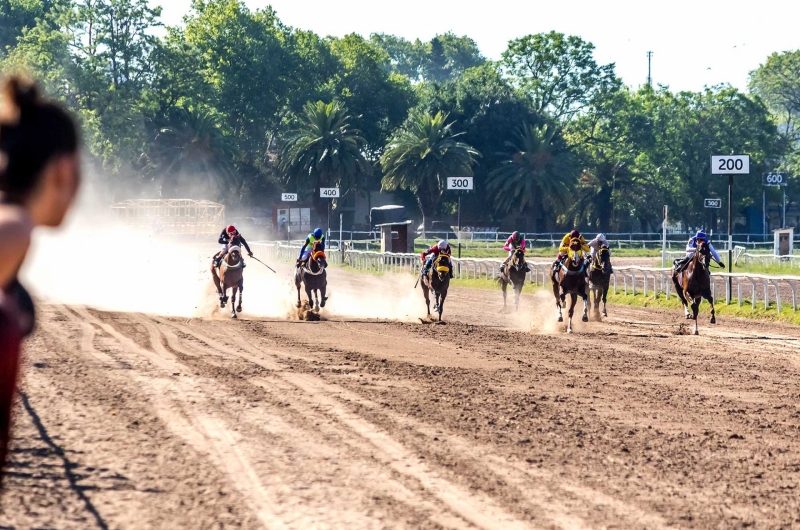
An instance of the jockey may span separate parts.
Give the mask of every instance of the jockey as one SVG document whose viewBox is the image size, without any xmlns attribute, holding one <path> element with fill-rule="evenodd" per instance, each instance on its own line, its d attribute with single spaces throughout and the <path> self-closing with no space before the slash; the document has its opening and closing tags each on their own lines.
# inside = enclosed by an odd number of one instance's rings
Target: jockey
<svg viewBox="0 0 800 530">
<path fill-rule="evenodd" d="M 590 248 L 591 255 L 593 258 L 602 246 L 609 247 L 609 244 L 604 234 L 599 233 L 595 238 L 587 243 Z"/>
<path fill-rule="evenodd" d="M 246 241 L 233 225 L 230 225 L 222 231 L 217 242 L 223 245 L 221 250 L 215 257 L 215 265 L 219 267 L 226 254 L 228 253 L 228 249 L 233 246 L 244 246 L 247 251 L 249 256 L 253 258 L 253 254 L 249 246 Z M 245 265 L 243 262 L 243 268 Z"/>
<path fill-rule="evenodd" d="M 567 257 L 570 250 L 571 239 L 577 239 L 580 241 L 581 247 L 580 251 L 585 255 L 589 255 L 591 250 L 582 234 L 577 229 L 573 229 L 572 231 L 565 235 L 561 242 L 561 246 L 559 248 L 559 252 L 556 259 L 555 266 L 562 262 Z"/>
<path fill-rule="evenodd" d="M 325 236 L 323 231 L 321 228 L 317 227 L 312 233 L 308 235 L 300 251 L 300 254 L 297 261 L 297 267 L 299 267 L 301 263 L 308 260 L 316 242 L 320 244 L 320 250 L 325 251 Z M 324 267 L 327 267 L 327 261 L 323 259 L 323 263 Z"/>
<path fill-rule="evenodd" d="M 526 240 L 515 230 L 507 240 L 502 250 L 509 251 L 508 257 L 506 258 L 501 266 L 500 271 L 504 272 L 507 265 L 512 258 L 516 250 L 521 248 L 525 254 L 526 250 Z M 530 270 L 526 262 L 524 271 L 529 272 Z"/>
<path fill-rule="evenodd" d="M 593 259 L 600 249 L 604 247 L 609 249 L 609 255 L 610 253 L 610 246 L 604 234 L 598 233 L 595 238 L 587 243 L 591 252 L 591 256 Z M 610 270 L 613 272 L 613 269 Z"/>
<path fill-rule="evenodd" d="M 453 254 L 450 246 L 446 240 L 442 240 L 429 249 L 421 253 L 422 260 L 425 264 L 423 268 L 422 275 L 426 275 L 429 271 L 435 258 L 441 254 L 449 256 Z M 450 271 L 450 277 L 453 278 L 453 269 L 451 266 Z"/>
<path fill-rule="evenodd" d="M 696 234 L 688 240 L 686 248 L 686 256 L 682 259 L 676 260 L 674 263 L 676 271 L 681 272 L 695 255 L 699 241 L 705 241 L 707 244 L 712 257 L 721 267 L 725 266 L 716 250 L 708 239 L 704 230 L 699 230 Z"/>
</svg>

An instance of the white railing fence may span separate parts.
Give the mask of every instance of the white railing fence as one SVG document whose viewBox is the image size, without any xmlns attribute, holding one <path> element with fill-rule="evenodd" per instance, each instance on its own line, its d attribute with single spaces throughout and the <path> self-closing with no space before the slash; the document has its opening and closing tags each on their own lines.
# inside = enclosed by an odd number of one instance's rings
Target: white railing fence
<svg viewBox="0 0 800 530">
<path fill-rule="evenodd" d="M 800 283 L 800 276 L 712 272 L 712 294 L 715 300 L 724 295 L 725 303 L 749 304 L 754 308 L 761 304 L 766 309 L 774 306 L 778 312 L 782 311 L 784 301 L 790 301 L 793 311 L 798 311 L 798 287 Z M 327 251 L 328 262 L 335 265 L 346 265 L 358 270 L 367 270 L 375 272 L 418 274 L 422 263 L 419 254 L 403 253 L 385 253 L 344 249 Z M 614 294 L 621 292 L 625 294 L 672 298 L 674 288 L 671 278 L 672 268 L 657 268 L 633 266 L 614 267 L 611 284 Z M 453 258 L 455 277 L 459 279 L 482 279 L 489 281 L 497 279 L 503 260 L 495 258 Z M 251 243 L 255 256 L 262 260 L 271 258 L 286 261 L 296 261 L 301 245 L 269 242 Z M 537 262 L 529 261 L 528 280 L 535 285 L 546 285 L 550 284 L 551 261 Z M 729 288 L 727 278 L 731 279 Z"/>
</svg>

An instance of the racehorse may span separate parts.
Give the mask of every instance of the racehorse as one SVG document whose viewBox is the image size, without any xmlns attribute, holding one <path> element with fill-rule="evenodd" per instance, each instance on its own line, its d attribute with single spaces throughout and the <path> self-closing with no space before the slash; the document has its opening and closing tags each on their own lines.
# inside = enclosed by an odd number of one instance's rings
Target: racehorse
<svg viewBox="0 0 800 530">
<path fill-rule="evenodd" d="M 216 267 L 213 263 L 211 270 L 215 286 L 218 291 L 221 309 L 225 307 L 229 299 L 227 293 L 228 289 L 232 289 L 231 302 L 231 318 L 237 318 L 237 312 L 242 312 L 243 284 L 243 261 L 241 257 L 241 250 L 239 246 L 231 246 L 219 268 L 219 274 Z M 237 291 L 239 294 L 238 307 L 237 304 Z"/>
<path fill-rule="evenodd" d="M 672 279 L 679 297 L 683 305 L 686 319 L 693 319 L 695 323 L 694 328 L 694 334 L 699 335 L 697 319 L 700 305 L 702 298 L 707 299 L 711 306 L 711 324 L 716 324 L 714 304 L 710 283 L 711 281 L 708 266 L 710 250 L 706 241 L 699 240 L 694 255 L 686 266 L 680 271 L 673 271 Z M 690 314 L 688 308 L 688 300 L 691 300 L 692 313 Z"/>
<path fill-rule="evenodd" d="M 317 311 L 325 307 L 327 299 L 326 294 L 327 281 L 326 274 L 326 270 L 324 265 L 326 257 L 320 242 L 315 242 L 313 246 L 308 259 L 300 264 L 295 275 L 295 282 L 297 290 L 297 308 L 301 307 L 300 292 L 301 282 L 304 286 L 309 305 Z"/>
<path fill-rule="evenodd" d="M 433 291 L 435 298 L 434 312 L 438 312 L 438 321 L 442 321 L 443 308 L 449 287 L 451 271 L 453 265 L 451 257 L 448 254 L 440 253 L 433 263 L 430 269 L 421 282 L 423 294 L 427 305 L 427 316 L 431 316 L 429 291 Z"/>
<path fill-rule="evenodd" d="M 603 245 L 597 252 L 593 258 L 590 266 L 588 275 L 590 296 L 592 297 L 594 313 L 598 317 L 600 313 L 599 306 L 601 299 L 603 305 L 602 316 L 607 317 L 606 303 L 609 287 L 612 268 L 610 258 L 610 252 L 608 246 Z"/>
<path fill-rule="evenodd" d="M 565 298 L 568 293 L 572 297 L 568 313 L 568 320 L 567 333 L 572 333 L 572 320 L 578 294 L 583 299 L 584 307 L 582 322 L 588 322 L 588 312 L 586 288 L 586 262 L 582 257 L 580 239 L 572 238 L 570 244 L 568 255 L 565 259 L 566 263 L 560 261 L 551 274 L 551 280 L 558 310 L 558 321 L 563 323 L 562 308 L 562 303 L 565 303 Z"/>
<path fill-rule="evenodd" d="M 499 276 L 498 281 L 502 288 L 504 303 L 503 311 L 506 311 L 507 285 L 512 284 L 515 295 L 515 310 L 518 310 L 520 296 L 527 277 L 525 256 L 523 248 L 516 248 L 512 257 L 507 265 L 503 275 Z"/>
</svg>

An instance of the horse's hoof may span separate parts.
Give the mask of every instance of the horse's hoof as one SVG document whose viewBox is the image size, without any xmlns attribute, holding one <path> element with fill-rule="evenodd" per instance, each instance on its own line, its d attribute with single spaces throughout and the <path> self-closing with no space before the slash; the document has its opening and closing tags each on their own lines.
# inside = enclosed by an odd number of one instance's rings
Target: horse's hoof
<svg viewBox="0 0 800 530">
<path fill-rule="evenodd" d="M 242 307 L 240 304 L 236 309 L 237 313 L 243 312 L 242 311 Z"/>
<path fill-rule="evenodd" d="M 572 329 L 567 329 L 566 333 L 571 334 L 572 334 L 573 330 L 572 332 Z"/>
<path fill-rule="evenodd" d="M 558 318 L 558 322 L 563 322 L 563 317 L 559 316 Z"/>
<path fill-rule="evenodd" d="M 589 320 L 587 315 L 583 315 L 582 320 L 582 322 L 588 322 Z"/>
<path fill-rule="evenodd" d="M 608 315 L 606 311 L 603 311 L 602 314 L 603 317 L 607 317 Z"/>
<path fill-rule="evenodd" d="M 716 324 L 716 320 L 715 316 L 712 316 L 711 320 L 710 321 L 711 324 Z"/>
<path fill-rule="evenodd" d="M 692 319 L 692 315 L 687 315 L 685 317 L 687 320 L 691 320 Z"/>
<path fill-rule="evenodd" d="M 231 316 L 232 319 L 237 319 L 238 317 L 236 313 L 232 313 Z"/>
<path fill-rule="evenodd" d="M 298 308 L 302 307 L 300 306 L 302 305 L 300 301 L 299 300 L 296 304 L 296 307 Z"/>
<path fill-rule="evenodd" d="M 694 330 L 693 335 L 699 335 L 699 331 L 698 330 Z"/>
</svg>

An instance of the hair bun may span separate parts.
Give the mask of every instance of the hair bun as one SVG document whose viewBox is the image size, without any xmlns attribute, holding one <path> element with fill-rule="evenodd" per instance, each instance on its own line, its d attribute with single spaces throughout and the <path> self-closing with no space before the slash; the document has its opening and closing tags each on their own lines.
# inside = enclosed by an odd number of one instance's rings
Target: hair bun
<svg viewBox="0 0 800 530">
<path fill-rule="evenodd" d="M 13 76 L 5 80 L 2 88 L 3 104 L 0 108 L 0 121 L 7 123 L 14 123 L 18 121 L 23 114 L 27 111 L 36 107 L 39 102 L 39 94 L 36 84 L 17 76 Z"/>
</svg>

